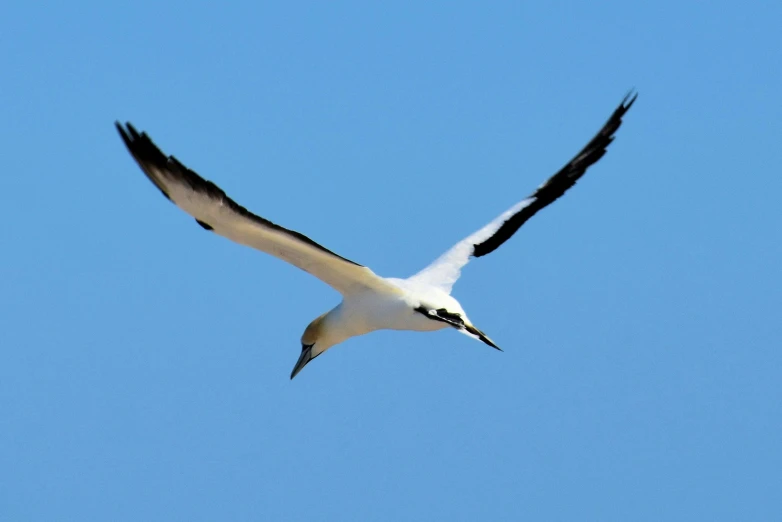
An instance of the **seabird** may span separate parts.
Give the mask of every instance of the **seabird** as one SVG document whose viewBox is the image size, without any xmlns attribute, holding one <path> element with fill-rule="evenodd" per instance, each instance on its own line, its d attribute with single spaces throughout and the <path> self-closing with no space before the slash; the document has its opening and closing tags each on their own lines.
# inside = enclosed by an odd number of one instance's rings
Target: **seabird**
<svg viewBox="0 0 782 522">
<path fill-rule="evenodd" d="M 313 320 L 306 328 L 301 338 L 301 353 L 291 373 L 291 380 L 312 360 L 330 348 L 350 338 L 381 329 L 422 331 L 433 331 L 451 327 L 496 349 L 502 350 L 471 322 L 461 305 L 450 293 L 470 257 L 480 257 L 492 252 L 505 242 L 533 215 L 560 197 L 581 178 L 588 168 L 602 157 L 637 96 L 631 92 L 626 96 L 594 138 L 565 166 L 541 185 L 534 192 L 476 232 L 459 242 L 423 270 L 406 279 L 380 277 L 368 268 L 339 255 L 298 232 L 287 229 L 249 211 L 230 198 L 217 186 L 186 167 L 173 156 L 166 156 L 144 132 L 140 133 L 129 123 L 116 123 L 116 128 L 130 153 L 152 183 L 173 203 L 194 218 L 201 227 L 239 243 L 273 255 L 315 276 L 342 294 L 342 303 Z"/>
</svg>

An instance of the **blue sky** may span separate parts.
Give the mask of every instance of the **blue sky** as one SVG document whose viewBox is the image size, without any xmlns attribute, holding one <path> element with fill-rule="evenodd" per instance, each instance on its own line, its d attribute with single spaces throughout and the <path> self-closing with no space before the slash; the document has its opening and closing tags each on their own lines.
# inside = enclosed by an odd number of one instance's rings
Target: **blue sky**
<svg viewBox="0 0 782 522">
<path fill-rule="evenodd" d="M 770 520 L 782 517 L 782 379 L 782 259 L 779 148 L 782 139 L 780 3 L 661 2 L 645 5 L 610 2 L 345 2 L 210 3 L 140 2 L 11 3 L 0 16 L 3 178 L 0 298 L 0 519 L 12 521 L 155 520 Z M 280 261 L 206 233 L 160 195 L 132 162 L 111 125 L 116 119 L 132 121 L 160 145 L 255 212 L 299 231 L 386 276 L 408 276 L 534 189 L 589 141 L 631 86 L 641 93 L 608 153 L 569 194 L 533 218 L 502 249 L 469 265 L 454 291 L 476 324 L 506 350 L 502 354 L 455 332 L 379 332 L 349 341 L 322 356 L 289 382 L 304 326 L 340 300 L 328 286 Z"/>
</svg>

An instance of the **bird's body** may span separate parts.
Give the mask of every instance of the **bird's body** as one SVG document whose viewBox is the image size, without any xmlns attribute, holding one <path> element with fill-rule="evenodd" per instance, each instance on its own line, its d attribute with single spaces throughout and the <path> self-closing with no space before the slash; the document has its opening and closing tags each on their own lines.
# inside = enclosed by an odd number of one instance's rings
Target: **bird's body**
<svg viewBox="0 0 782 522">
<path fill-rule="evenodd" d="M 116 126 L 128 149 L 147 176 L 167 198 L 193 217 L 204 228 L 242 244 L 264 251 L 294 265 L 324 281 L 342 294 L 343 300 L 338 306 L 312 321 L 302 336 L 302 352 L 292 372 L 291 379 L 310 361 L 331 347 L 353 337 L 384 329 L 428 332 L 446 328 L 454 328 L 499 350 L 498 346 L 472 324 L 459 302 L 451 294 L 452 286 L 471 257 L 480 257 L 493 251 L 513 235 L 527 219 L 559 197 L 581 177 L 589 166 L 602 157 L 625 113 L 636 99 L 628 95 L 595 137 L 575 158 L 526 198 L 473 234 L 458 243 L 425 269 L 406 279 L 379 277 L 368 268 L 340 256 L 299 233 L 286 229 L 250 212 L 233 201 L 218 187 L 187 168 L 172 156 L 165 156 L 144 133 L 139 134 L 130 124 Z"/>
<path fill-rule="evenodd" d="M 367 289 L 346 295 L 340 304 L 326 314 L 327 324 L 335 331 L 341 332 L 345 339 L 384 329 L 396 330 L 435 331 L 448 326 L 444 323 L 430 320 L 414 310 L 424 303 L 424 295 L 406 288 L 405 280 L 388 278 L 388 282 L 398 287 L 382 291 Z M 455 300 L 450 296 L 443 294 L 442 299 L 435 301 L 442 307 L 449 307 L 458 313 L 462 309 Z M 429 302 L 435 302 L 432 298 Z"/>
<path fill-rule="evenodd" d="M 464 312 L 456 299 L 435 287 L 423 287 L 408 279 L 384 278 L 393 288 L 383 291 L 370 289 L 345 296 L 341 304 L 328 313 L 340 318 L 344 329 L 352 332 L 352 337 L 381 329 L 423 331 L 434 331 L 450 326 L 446 323 L 430 319 L 415 310 L 423 307 L 429 310 L 444 308 L 450 312 L 464 316 Z"/>
</svg>

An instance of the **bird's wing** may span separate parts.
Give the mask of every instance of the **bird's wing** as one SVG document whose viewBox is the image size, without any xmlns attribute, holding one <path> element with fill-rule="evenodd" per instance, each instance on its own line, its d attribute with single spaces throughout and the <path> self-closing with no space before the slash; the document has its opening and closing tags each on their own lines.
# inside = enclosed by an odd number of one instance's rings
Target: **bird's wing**
<svg viewBox="0 0 782 522">
<path fill-rule="evenodd" d="M 541 185 L 533 194 L 521 201 L 476 232 L 456 244 L 425 269 L 411 277 L 409 280 L 438 287 L 449 293 L 454 283 L 458 280 L 462 267 L 468 263 L 470 257 L 480 257 L 492 252 L 506 241 L 533 215 L 560 197 L 581 178 L 589 166 L 596 162 L 605 154 L 607 147 L 614 139 L 614 134 L 622 123 L 622 118 L 637 98 L 637 94 L 629 93 L 594 138 L 568 163 L 558 172 Z"/>
<path fill-rule="evenodd" d="M 138 133 L 130 123 L 123 126 L 117 122 L 116 127 L 127 148 L 148 178 L 168 199 L 195 219 L 201 227 L 241 244 L 255 248 L 279 258 L 317 277 L 344 295 L 364 288 L 389 289 L 394 287 L 373 273 L 370 269 L 340 256 L 300 233 L 282 227 L 249 211 L 232 200 L 217 186 L 186 167 L 174 157 L 163 154 L 145 133 Z"/>
</svg>

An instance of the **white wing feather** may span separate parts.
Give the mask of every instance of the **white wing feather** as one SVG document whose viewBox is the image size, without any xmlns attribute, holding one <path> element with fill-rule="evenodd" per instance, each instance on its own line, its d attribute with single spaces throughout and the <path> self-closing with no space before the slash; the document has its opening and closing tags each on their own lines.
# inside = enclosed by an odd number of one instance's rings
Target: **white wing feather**
<svg viewBox="0 0 782 522">
<path fill-rule="evenodd" d="M 471 256 L 480 257 L 492 252 L 506 241 L 533 215 L 559 198 L 583 176 L 587 169 L 604 155 L 622 121 L 622 117 L 633 104 L 637 97 L 631 92 L 626 96 L 601 129 L 593 138 L 574 158 L 555 174 L 547 180 L 529 197 L 523 200 L 478 231 L 461 241 L 423 270 L 410 278 L 410 281 L 420 284 L 430 284 L 450 294 L 453 285 L 459 278 L 462 267 L 467 264 Z"/>
<path fill-rule="evenodd" d="M 250 212 L 233 201 L 218 187 L 184 166 L 172 156 L 165 156 L 154 144 L 144 132 L 140 134 L 129 124 L 123 127 L 117 123 L 117 128 L 128 149 L 149 179 L 159 188 L 164 195 L 180 208 L 196 219 L 201 226 L 236 242 L 273 255 L 317 277 L 344 295 L 367 288 L 381 289 L 387 291 L 398 291 L 395 287 L 376 275 L 368 268 L 341 257 L 298 232 L 286 229 Z"/>
<path fill-rule="evenodd" d="M 521 201 L 486 225 L 482 228 L 459 242 L 424 269 L 408 279 L 418 284 L 435 286 L 449 294 L 454 284 L 460 277 L 462 268 L 468 263 L 473 253 L 475 245 L 482 243 L 495 234 L 506 221 L 533 202 L 536 198 L 530 197 Z"/>
</svg>

